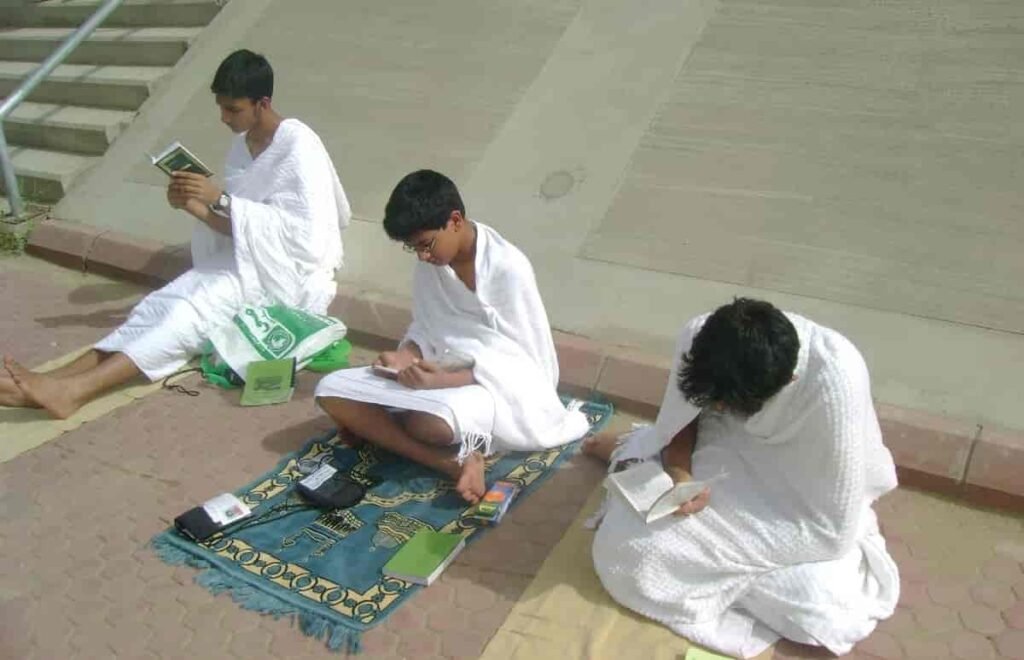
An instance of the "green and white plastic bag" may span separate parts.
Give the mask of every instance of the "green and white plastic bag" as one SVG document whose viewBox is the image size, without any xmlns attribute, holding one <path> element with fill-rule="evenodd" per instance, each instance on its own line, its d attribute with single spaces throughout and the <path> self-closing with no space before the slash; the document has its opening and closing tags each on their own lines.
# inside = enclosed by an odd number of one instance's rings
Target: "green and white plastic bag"
<svg viewBox="0 0 1024 660">
<path fill-rule="evenodd" d="M 226 364 L 244 380 L 249 362 L 296 357 L 297 368 L 301 369 L 318 353 L 346 336 L 347 328 L 339 319 L 313 314 L 281 305 L 266 307 L 247 306 L 234 316 L 232 322 L 214 331 L 209 338 L 217 357 Z"/>
</svg>

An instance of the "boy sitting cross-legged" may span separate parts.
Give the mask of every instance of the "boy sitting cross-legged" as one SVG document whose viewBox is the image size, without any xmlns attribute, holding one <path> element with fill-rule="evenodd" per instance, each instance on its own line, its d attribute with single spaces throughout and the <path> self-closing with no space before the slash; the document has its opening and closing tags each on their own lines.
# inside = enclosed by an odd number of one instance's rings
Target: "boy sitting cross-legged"
<svg viewBox="0 0 1024 660">
<path fill-rule="evenodd" d="M 316 391 L 317 402 L 341 428 L 378 446 L 449 476 L 464 500 L 475 504 L 485 492 L 483 455 L 492 450 L 534 450 L 561 445 L 582 437 L 589 427 L 583 413 L 566 410 L 557 396 L 558 368 L 551 331 L 531 265 L 525 255 L 492 228 L 468 218 L 456 185 L 442 174 L 423 169 L 403 177 L 393 192 L 385 209 L 384 228 L 390 238 L 403 243 L 403 248 L 418 258 L 413 277 L 413 320 L 398 348 L 381 354 L 373 367 L 338 371 L 322 379 Z"/>
</svg>

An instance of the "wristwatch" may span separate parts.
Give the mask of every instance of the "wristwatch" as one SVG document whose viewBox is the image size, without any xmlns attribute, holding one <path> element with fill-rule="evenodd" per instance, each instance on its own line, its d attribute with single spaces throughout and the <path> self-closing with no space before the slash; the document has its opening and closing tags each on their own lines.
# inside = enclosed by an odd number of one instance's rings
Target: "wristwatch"
<svg viewBox="0 0 1024 660">
<path fill-rule="evenodd" d="M 231 198 L 228 193 L 224 192 L 219 197 L 216 203 L 210 206 L 211 210 L 218 214 L 226 217 L 230 217 L 230 202 Z"/>
</svg>

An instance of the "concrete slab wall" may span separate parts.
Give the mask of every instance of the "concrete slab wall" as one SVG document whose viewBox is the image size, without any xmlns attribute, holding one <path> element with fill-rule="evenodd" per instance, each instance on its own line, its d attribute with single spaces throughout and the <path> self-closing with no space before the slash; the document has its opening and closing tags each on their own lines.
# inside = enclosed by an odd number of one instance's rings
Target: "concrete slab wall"
<svg viewBox="0 0 1024 660">
<path fill-rule="evenodd" d="M 814 24 L 818 39 L 788 42 L 794 64 L 813 71 L 820 58 L 800 44 L 827 44 L 829 32 L 859 19 L 867 31 L 886 3 L 830 3 L 644 0 L 627 4 L 612 0 L 502 1 L 479 6 L 465 1 L 404 2 L 244 0 L 229 3 L 179 65 L 171 83 L 159 91 L 97 169 L 56 208 L 56 216 L 171 244 L 187 242 L 192 223 L 165 206 L 162 175 L 146 164 L 144 153 L 177 138 L 195 147 L 204 158 L 218 163 L 230 136 L 219 124 L 207 87 L 214 68 L 228 51 L 244 46 L 267 53 L 278 72 L 277 107 L 316 128 L 332 153 L 357 215 L 345 236 L 347 265 L 340 277 L 343 292 L 399 299 L 407 295 L 412 261 L 386 239 L 378 225 L 385 197 L 402 173 L 429 166 L 450 173 L 462 188 L 471 216 L 493 225 L 521 246 L 532 260 L 555 327 L 602 342 L 667 356 L 679 327 L 691 317 L 740 295 L 760 296 L 840 330 L 860 347 L 870 366 L 879 401 L 977 422 L 1024 429 L 1018 364 L 1024 364 L 1024 338 L 1010 327 L 997 332 L 973 325 L 961 315 L 945 314 L 940 300 L 927 313 L 893 304 L 875 310 L 868 299 L 878 281 L 865 277 L 858 299 L 780 287 L 764 280 L 738 280 L 666 267 L 640 252 L 627 259 L 606 258 L 615 242 L 663 232 L 659 255 L 671 254 L 678 217 L 647 195 L 626 195 L 641 173 L 635 165 L 652 140 L 668 140 L 657 128 L 673 118 L 672 103 L 686 98 L 675 84 L 699 54 L 704 68 L 724 68 L 736 59 L 709 38 L 708 26 L 728 14 L 741 23 L 748 56 L 757 62 L 759 39 L 772 43 L 772 20 L 741 22 L 743 16 L 782 16 L 797 26 Z M 1024 29 L 1024 10 L 1008 2 L 952 0 L 917 17 L 941 52 L 942 39 L 969 39 L 951 28 L 974 30 L 969 38 L 1002 40 Z M 1002 209 L 1019 208 L 1022 192 L 1010 185 L 1021 161 L 1000 145 L 1003 173 L 986 184 Z M 997 280 L 1014 297 L 1013 266 L 990 268 L 992 254 L 967 251 L 958 266 Z M 854 66 L 863 80 L 885 80 L 884 52 L 856 51 L 875 70 L 844 58 L 838 44 L 832 61 Z M 900 224 L 895 234 L 878 230 L 863 251 L 893 256 L 892 236 L 907 236 L 910 225 Z M 802 115 L 775 114 L 770 135 L 798 135 Z M 681 166 L 662 174 L 684 188 L 708 173 Z M 1015 95 L 1015 73 L 985 78 L 994 94 Z M 948 116 L 947 132 L 970 124 L 970 103 Z M 982 103 L 977 115 L 998 133 L 998 118 Z M 724 216 L 734 218 L 745 212 L 743 197 Z M 972 73 L 949 68 L 949 85 Z M 999 119 L 1017 146 L 1016 123 Z M 925 249 L 933 234 L 926 226 L 918 232 Z M 902 140 L 911 139 L 898 123 L 888 127 Z M 840 217 L 819 219 L 826 234 Z M 930 267 L 947 276 L 941 254 Z M 733 110 L 751 101 L 739 91 Z M 699 255 L 714 265 L 714 248 Z M 927 268 L 912 274 L 927 279 Z"/>
</svg>

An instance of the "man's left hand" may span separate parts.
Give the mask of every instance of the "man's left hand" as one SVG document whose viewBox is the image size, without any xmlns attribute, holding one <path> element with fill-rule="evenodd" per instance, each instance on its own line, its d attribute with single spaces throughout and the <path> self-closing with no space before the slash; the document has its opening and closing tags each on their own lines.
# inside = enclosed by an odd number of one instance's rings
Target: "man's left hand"
<svg viewBox="0 0 1024 660">
<path fill-rule="evenodd" d="M 708 505 L 710 498 L 710 488 L 704 488 L 701 492 L 692 499 L 680 506 L 674 514 L 677 516 L 685 516 L 694 514 L 700 512 Z"/>
<path fill-rule="evenodd" d="M 172 174 L 171 190 L 176 194 L 196 199 L 207 205 L 214 204 L 218 201 L 223 191 L 217 186 L 213 182 L 210 178 L 200 174 L 190 172 L 178 171 Z"/>
<path fill-rule="evenodd" d="M 399 383 L 413 389 L 439 389 L 447 386 L 444 382 L 445 372 L 435 363 L 421 360 L 417 360 L 412 364 L 399 372 L 397 378 Z"/>
</svg>

